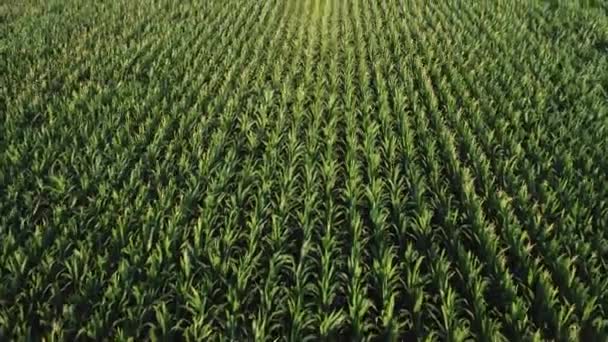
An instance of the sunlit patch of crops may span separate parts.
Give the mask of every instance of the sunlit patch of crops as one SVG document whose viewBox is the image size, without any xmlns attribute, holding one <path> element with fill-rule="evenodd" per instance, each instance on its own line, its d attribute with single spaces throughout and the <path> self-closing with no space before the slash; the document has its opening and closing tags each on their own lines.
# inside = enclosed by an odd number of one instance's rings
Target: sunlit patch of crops
<svg viewBox="0 0 608 342">
<path fill-rule="evenodd" d="M 479 340 L 483 341 L 606 340 L 608 336 L 608 170 L 607 40 L 608 22 L 606 7 L 599 1 L 570 2 L 524 1 L 497 2 L 330 0 L 125 1 L 31 0 L 0 5 L 0 340 L 358 340 Z"/>
</svg>

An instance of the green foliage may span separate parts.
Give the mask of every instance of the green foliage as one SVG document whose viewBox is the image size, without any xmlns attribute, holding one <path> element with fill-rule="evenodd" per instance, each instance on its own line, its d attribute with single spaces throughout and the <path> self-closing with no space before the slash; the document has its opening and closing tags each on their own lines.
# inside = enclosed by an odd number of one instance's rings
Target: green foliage
<svg viewBox="0 0 608 342">
<path fill-rule="evenodd" d="M 601 341 L 608 339 L 608 133 L 608 16 L 603 1 L 508 1 L 476 2 L 405 0 L 299 0 L 155 1 L 7 0 L 0 7 L 0 340 L 216 341 L 221 340 L 358 340 Z"/>
</svg>

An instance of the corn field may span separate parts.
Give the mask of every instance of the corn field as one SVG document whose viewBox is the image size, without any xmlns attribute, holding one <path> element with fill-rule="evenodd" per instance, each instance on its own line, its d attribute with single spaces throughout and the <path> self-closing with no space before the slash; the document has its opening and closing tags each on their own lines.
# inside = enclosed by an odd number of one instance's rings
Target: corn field
<svg viewBox="0 0 608 342">
<path fill-rule="evenodd" d="M 607 341 L 608 334 L 608 6 L 604 1 L 246 0 L 115 0 L 4 0 L 0 2 L 0 340 L 233 341 Z"/>
</svg>

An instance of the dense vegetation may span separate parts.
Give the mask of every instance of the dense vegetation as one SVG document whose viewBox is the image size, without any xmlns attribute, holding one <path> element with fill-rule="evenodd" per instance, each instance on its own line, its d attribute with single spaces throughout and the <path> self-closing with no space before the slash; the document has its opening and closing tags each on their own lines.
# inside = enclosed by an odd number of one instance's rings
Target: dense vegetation
<svg viewBox="0 0 608 342">
<path fill-rule="evenodd" d="M 235 340 L 401 339 L 440 340 L 605 340 L 608 327 L 608 6 L 600 1 L 550 2 L 546 1 L 306 0 L 151 1 L 3 0 L 0 5 L 0 340 L 144 339 Z"/>
</svg>

